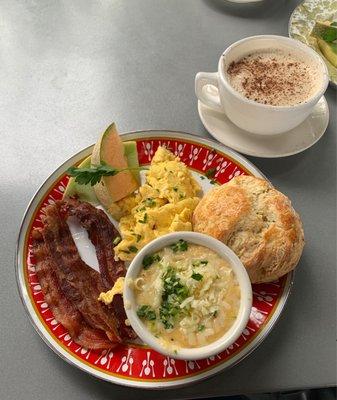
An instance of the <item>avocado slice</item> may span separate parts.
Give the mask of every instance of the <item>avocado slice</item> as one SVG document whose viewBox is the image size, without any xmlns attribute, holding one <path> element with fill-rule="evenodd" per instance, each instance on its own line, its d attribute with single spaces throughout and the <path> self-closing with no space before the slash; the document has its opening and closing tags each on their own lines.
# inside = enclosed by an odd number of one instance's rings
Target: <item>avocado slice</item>
<svg viewBox="0 0 337 400">
<path fill-rule="evenodd" d="M 91 185 L 79 185 L 75 180 L 75 178 L 71 177 L 68 182 L 66 189 L 63 196 L 63 199 L 67 197 L 76 197 L 80 200 L 89 202 L 93 204 L 98 204 L 99 202 L 95 194 L 94 189 Z M 90 168 L 91 164 L 91 155 L 84 160 L 79 164 L 78 168 Z"/>
<path fill-rule="evenodd" d="M 333 31 L 337 30 L 337 27 L 329 22 L 330 21 L 320 22 L 322 21 L 317 21 L 314 26 L 310 34 L 311 36 L 324 39 L 324 36 L 328 30 L 332 30 Z"/>
<path fill-rule="evenodd" d="M 317 38 L 317 43 L 320 50 L 324 56 L 333 66 L 337 68 L 337 44 L 335 43 L 329 43 L 324 41 L 323 39 Z"/>
</svg>

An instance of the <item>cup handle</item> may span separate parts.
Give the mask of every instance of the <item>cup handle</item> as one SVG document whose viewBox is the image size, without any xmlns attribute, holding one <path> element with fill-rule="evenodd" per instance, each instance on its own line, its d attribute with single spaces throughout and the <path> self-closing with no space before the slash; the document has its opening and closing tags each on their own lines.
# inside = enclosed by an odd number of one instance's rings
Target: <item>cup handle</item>
<svg viewBox="0 0 337 400">
<path fill-rule="evenodd" d="M 198 99 L 203 103 L 213 109 L 220 112 L 224 113 L 224 110 L 221 104 L 219 95 L 218 78 L 218 72 L 212 73 L 200 72 L 196 74 L 195 81 L 195 92 Z M 206 85 L 211 85 L 216 93 L 217 94 L 212 94 L 210 90 L 207 91 Z"/>
</svg>

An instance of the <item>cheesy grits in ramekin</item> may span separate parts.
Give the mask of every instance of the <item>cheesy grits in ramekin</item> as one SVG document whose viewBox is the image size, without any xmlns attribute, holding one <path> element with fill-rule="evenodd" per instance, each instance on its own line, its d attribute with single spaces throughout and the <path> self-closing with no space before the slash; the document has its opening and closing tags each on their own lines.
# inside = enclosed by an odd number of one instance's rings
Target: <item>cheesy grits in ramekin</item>
<svg viewBox="0 0 337 400">
<path fill-rule="evenodd" d="M 126 276 L 123 295 L 125 308 L 128 320 L 140 339 L 160 353 L 176 358 L 189 360 L 206 358 L 219 353 L 232 344 L 240 336 L 248 321 L 252 305 L 252 288 L 247 272 L 238 257 L 223 243 L 209 236 L 193 232 L 176 232 L 158 238 L 147 245 L 140 251 L 129 266 Z"/>
</svg>

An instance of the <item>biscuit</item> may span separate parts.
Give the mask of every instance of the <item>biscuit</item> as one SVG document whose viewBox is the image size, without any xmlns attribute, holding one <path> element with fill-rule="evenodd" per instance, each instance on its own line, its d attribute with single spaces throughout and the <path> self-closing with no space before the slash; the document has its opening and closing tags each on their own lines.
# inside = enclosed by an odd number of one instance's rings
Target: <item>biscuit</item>
<svg viewBox="0 0 337 400">
<path fill-rule="evenodd" d="M 295 268 L 303 251 L 304 243 L 304 234 L 300 218 L 293 208 L 289 199 L 265 180 L 250 176 L 238 176 L 227 183 L 213 189 L 204 196 L 196 208 L 193 215 L 193 225 L 194 231 L 207 234 L 218 239 L 230 247 L 238 256 L 246 268 L 252 283 L 259 283 L 273 281 L 284 275 Z"/>
</svg>

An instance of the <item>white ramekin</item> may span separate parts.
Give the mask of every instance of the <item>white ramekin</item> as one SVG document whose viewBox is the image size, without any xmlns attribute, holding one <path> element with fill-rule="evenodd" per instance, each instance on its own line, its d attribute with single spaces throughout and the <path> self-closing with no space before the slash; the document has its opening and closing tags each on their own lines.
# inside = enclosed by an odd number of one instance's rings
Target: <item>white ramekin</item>
<svg viewBox="0 0 337 400">
<path fill-rule="evenodd" d="M 130 265 L 127 272 L 123 295 L 125 308 L 128 319 L 132 327 L 142 341 L 159 352 L 177 359 L 193 360 L 206 358 L 219 353 L 235 342 L 245 328 L 250 315 L 252 304 L 252 290 L 250 280 L 245 268 L 239 259 L 231 249 L 221 242 L 209 236 L 203 234 L 192 232 L 175 232 L 163 236 L 154 240 L 144 247 L 136 256 Z M 169 245 L 178 241 L 180 239 L 193 243 L 207 247 L 216 252 L 229 262 L 237 278 L 241 291 L 241 300 L 238 315 L 232 327 L 220 338 L 209 345 L 197 348 L 180 348 L 177 352 L 162 345 L 160 341 L 150 332 L 139 318 L 136 312 L 137 306 L 132 285 L 129 285 L 130 280 L 136 279 L 142 268 L 142 262 L 145 255 L 154 253 Z"/>
</svg>

